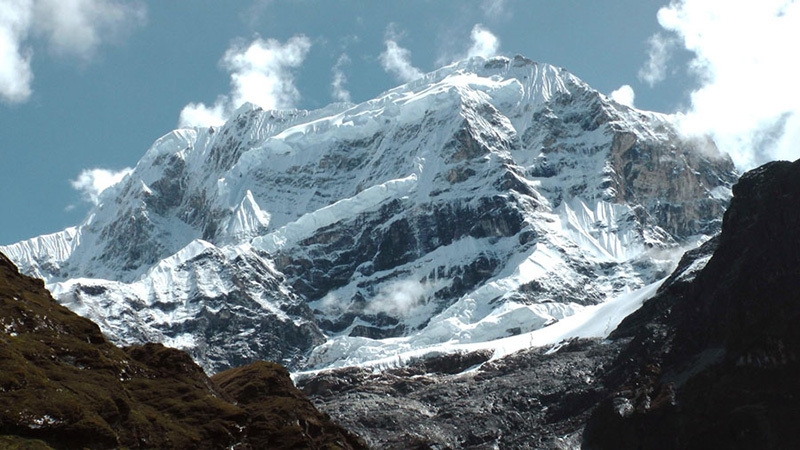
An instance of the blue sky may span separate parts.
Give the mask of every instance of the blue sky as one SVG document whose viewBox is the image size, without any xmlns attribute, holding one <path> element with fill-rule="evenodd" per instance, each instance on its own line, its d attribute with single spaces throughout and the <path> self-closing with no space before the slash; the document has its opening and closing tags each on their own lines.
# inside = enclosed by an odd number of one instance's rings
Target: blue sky
<svg viewBox="0 0 800 450">
<path fill-rule="evenodd" d="M 133 167 L 154 140 L 182 124 L 202 124 L 221 120 L 243 100 L 267 106 L 313 109 L 337 100 L 364 101 L 415 76 L 471 54 L 521 54 L 538 61 L 564 67 L 600 91 L 634 103 L 639 108 L 684 115 L 686 132 L 712 134 L 744 169 L 769 159 L 800 157 L 796 148 L 800 98 L 796 85 L 785 86 L 785 80 L 800 79 L 790 51 L 800 42 L 800 9 L 794 0 L 732 1 L 706 0 L 553 0 L 245 1 L 0 0 L 0 245 L 80 224 L 98 191 L 127 168 Z M 758 100 L 748 100 L 756 88 Z"/>
</svg>

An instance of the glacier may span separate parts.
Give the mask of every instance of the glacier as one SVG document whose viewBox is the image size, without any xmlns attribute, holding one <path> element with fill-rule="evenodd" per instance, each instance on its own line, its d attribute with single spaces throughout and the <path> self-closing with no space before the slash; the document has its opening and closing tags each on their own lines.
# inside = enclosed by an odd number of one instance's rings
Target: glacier
<svg viewBox="0 0 800 450">
<path fill-rule="evenodd" d="M 486 350 L 491 351 L 491 356 L 487 361 L 497 360 L 525 349 L 536 347 L 549 347 L 549 352 L 554 352 L 570 340 L 584 338 L 605 338 L 630 314 L 636 311 L 648 299 L 655 295 L 665 278 L 630 292 L 626 292 L 603 303 L 582 308 L 552 323 L 529 332 L 509 337 L 497 338 L 493 336 L 475 336 L 474 342 L 466 342 L 445 331 L 440 344 L 430 344 L 418 335 L 408 338 L 388 339 L 378 345 L 372 340 L 364 339 L 349 342 L 331 341 L 316 348 L 312 358 L 317 358 L 313 363 L 322 369 L 299 371 L 292 374 L 295 379 L 311 377 L 322 371 L 343 367 L 357 366 L 374 370 L 385 370 L 406 366 L 418 361 L 442 355 L 457 353 L 465 354 Z"/>
<path fill-rule="evenodd" d="M 390 359 L 479 345 L 501 354 L 516 345 L 543 345 L 573 333 L 602 337 L 596 325 L 567 326 L 596 313 L 592 322 L 610 322 L 642 300 L 673 267 L 669 255 L 717 233 L 736 173 L 730 160 L 708 140 L 681 138 L 670 116 L 620 105 L 563 69 L 520 57 L 467 58 L 357 105 L 340 103 L 317 110 L 265 111 L 246 103 L 221 127 L 178 129 L 156 140 L 127 177 L 101 194 L 99 201 L 81 225 L 0 248 L 24 272 L 44 279 L 56 300 L 92 320 L 117 344 L 159 341 L 188 351 L 209 373 L 261 358 L 278 361 L 299 372 L 355 364 L 381 366 Z"/>
</svg>

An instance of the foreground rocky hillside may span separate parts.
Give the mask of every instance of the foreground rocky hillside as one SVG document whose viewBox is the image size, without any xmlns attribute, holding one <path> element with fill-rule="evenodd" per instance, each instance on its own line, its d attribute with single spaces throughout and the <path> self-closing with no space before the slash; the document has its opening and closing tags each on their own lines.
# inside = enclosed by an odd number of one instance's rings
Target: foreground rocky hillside
<svg viewBox="0 0 800 450">
<path fill-rule="evenodd" d="M 259 359 L 278 361 L 294 370 L 352 366 L 403 364 L 421 353 L 440 354 L 454 345 L 468 345 L 523 335 L 662 279 L 672 270 L 673 254 L 718 231 L 736 174 L 730 159 L 708 141 L 681 138 L 669 116 L 630 108 L 613 101 L 566 70 L 519 57 L 472 58 L 447 66 L 360 104 L 337 104 L 315 111 L 264 111 L 246 104 L 222 127 L 179 129 L 157 140 L 125 180 L 103 193 L 99 203 L 79 226 L 0 248 L 26 273 L 43 278 L 59 303 L 95 321 L 115 344 L 130 345 L 151 341 L 185 349 L 209 374 Z"/>
<path fill-rule="evenodd" d="M 408 367 L 376 373 L 356 368 L 326 371 L 300 380 L 300 384 L 318 406 L 380 448 L 565 449 L 674 449 L 679 448 L 774 449 L 797 448 L 799 444 L 800 357 L 800 218 L 800 161 L 771 163 L 743 175 L 736 186 L 720 235 L 686 254 L 670 277 L 662 284 L 656 295 L 620 324 L 607 340 L 573 340 L 549 347 L 528 349 L 501 359 L 479 353 L 449 355 L 419 360 Z"/>
<path fill-rule="evenodd" d="M 15 266 L 0 253 L 0 448 L 53 449 L 89 448 L 94 449 L 128 448 L 165 449 L 262 449 L 266 448 L 361 449 L 365 447 L 356 437 L 334 424 L 314 407 L 294 386 L 286 369 L 276 364 L 261 362 L 223 372 L 210 378 L 184 352 L 153 343 L 119 349 L 106 340 L 96 325 L 57 304 L 45 289 L 42 282 L 19 274 Z"/>
</svg>

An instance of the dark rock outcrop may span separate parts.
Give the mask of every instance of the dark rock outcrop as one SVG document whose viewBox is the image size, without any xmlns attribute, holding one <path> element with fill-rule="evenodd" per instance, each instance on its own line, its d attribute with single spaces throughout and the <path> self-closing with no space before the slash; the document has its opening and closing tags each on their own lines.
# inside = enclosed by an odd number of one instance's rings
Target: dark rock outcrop
<svg viewBox="0 0 800 450">
<path fill-rule="evenodd" d="M 356 437 L 334 424 L 314 407 L 293 385 L 286 369 L 276 364 L 262 362 L 220 373 L 210 380 L 185 352 L 154 343 L 120 349 L 108 342 L 97 326 L 56 303 L 39 280 L 20 275 L 16 267 L 0 253 L 0 420 L 0 446 L 7 448 L 55 449 L 80 448 L 100 449 L 109 448 L 228 448 L 243 449 L 266 448 L 366 448 Z"/>
<path fill-rule="evenodd" d="M 664 290 L 638 313 L 620 326 L 616 333 L 633 335 L 633 341 L 620 358 L 616 372 L 623 385 L 599 406 L 588 423 L 584 436 L 584 447 L 593 449 L 660 448 L 792 448 L 800 445 L 800 410 L 797 406 L 800 399 L 800 327 L 800 234 L 800 161 L 770 163 L 745 174 L 733 189 L 734 197 L 724 218 L 721 236 L 713 256 L 692 282 L 681 287 Z"/>
</svg>

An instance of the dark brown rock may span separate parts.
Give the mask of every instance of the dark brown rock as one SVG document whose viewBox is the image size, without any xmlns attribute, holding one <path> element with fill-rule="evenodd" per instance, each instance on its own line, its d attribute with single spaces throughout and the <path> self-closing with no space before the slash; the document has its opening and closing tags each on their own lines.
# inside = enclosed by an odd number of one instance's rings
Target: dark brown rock
<svg viewBox="0 0 800 450">
<path fill-rule="evenodd" d="M 266 448 L 364 448 L 358 439 L 333 423 L 321 413 L 294 387 L 286 369 L 276 364 L 258 363 L 221 373 L 212 381 L 186 353 L 157 344 L 149 344 L 121 349 L 108 342 L 94 323 L 55 303 L 41 281 L 21 275 L 9 260 L 0 253 L 0 421 L 0 447 L 25 449 L 118 448 L 208 449 L 225 448 L 245 449 Z"/>
</svg>

